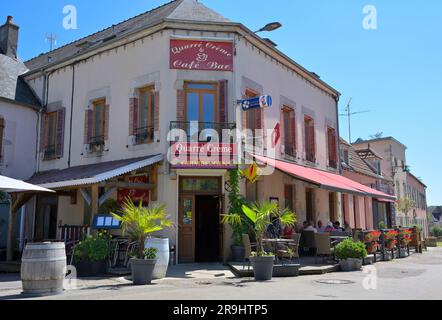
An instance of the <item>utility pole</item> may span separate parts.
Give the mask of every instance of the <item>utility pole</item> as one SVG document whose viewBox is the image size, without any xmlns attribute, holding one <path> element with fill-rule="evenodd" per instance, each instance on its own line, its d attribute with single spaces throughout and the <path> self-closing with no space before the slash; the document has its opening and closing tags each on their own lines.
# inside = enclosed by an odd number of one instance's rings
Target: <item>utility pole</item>
<svg viewBox="0 0 442 320">
<path fill-rule="evenodd" d="M 351 126 L 351 120 L 352 116 L 359 114 L 367 113 L 371 111 L 367 110 L 358 112 L 351 112 L 351 106 L 352 98 L 350 98 L 347 104 L 345 111 L 345 113 L 340 115 L 340 116 L 344 116 L 347 117 L 348 121 L 348 134 L 349 138 L 348 142 L 351 144 L 352 143 Z"/>
</svg>

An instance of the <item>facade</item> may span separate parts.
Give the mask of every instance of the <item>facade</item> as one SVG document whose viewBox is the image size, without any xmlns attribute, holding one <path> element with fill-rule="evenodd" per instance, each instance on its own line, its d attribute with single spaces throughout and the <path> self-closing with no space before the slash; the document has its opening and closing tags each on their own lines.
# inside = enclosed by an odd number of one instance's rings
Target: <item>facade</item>
<svg viewBox="0 0 442 320">
<path fill-rule="evenodd" d="M 340 176 L 339 140 L 337 107 L 339 93 L 319 78 L 286 56 L 240 23 L 231 22 L 195 0 L 177 0 L 26 62 L 26 81 L 43 101 L 46 110 L 39 116 L 37 173 L 28 181 L 57 191 L 55 196 L 39 196 L 33 198 L 35 210 L 28 218 L 34 222 L 24 231 L 27 239 L 63 238 L 63 229 L 97 225 L 102 208 L 109 201 L 121 202 L 127 195 L 145 203 L 165 203 L 178 227 L 165 234 L 177 249 L 179 263 L 229 260 L 231 240 L 230 231 L 219 222 L 227 207 L 229 170 L 237 167 L 235 160 L 239 155 L 260 155 L 278 162 L 268 166 L 270 171 L 260 177 L 255 184 L 242 180 L 241 191 L 250 200 L 273 200 L 296 211 L 300 223 L 304 220 L 343 221 L 343 202 L 350 198 L 342 194 L 383 197 L 381 193 Z M 274 99 L 272 108 L 242 109 L 237 100 L 270 95 Z M 239 129 L 242 143 L 237 143 L 235 129 Z M 217 139 L 224 134 L 221 144 Z"/>
<path fill-rule="evenodd" d="M 407 225 L 415 224 L 422 227 L 426 236 L 428 233 L 428 223 L 426 213 L 426 186 L 410 172 L 409 168 L 406 161 L 406 153 L 407 147 L 392 137 L 387 137 L 366 141 L 362 140 L 358 140 L 354 145 L 357 151 L 362 152 L 368 149 L 373 150 L 382 157 L 381 164 L 385 177 L 392 183 L 381 188 L 387 188 L 383 191 L 387 191 L 392 188 L 398 200 L 405 199 L 412 199 L 420 208 L 412 212 L 402 212 L 395 207 L 396 212 L 393 219 L 397 225 Z"/>
</svg>

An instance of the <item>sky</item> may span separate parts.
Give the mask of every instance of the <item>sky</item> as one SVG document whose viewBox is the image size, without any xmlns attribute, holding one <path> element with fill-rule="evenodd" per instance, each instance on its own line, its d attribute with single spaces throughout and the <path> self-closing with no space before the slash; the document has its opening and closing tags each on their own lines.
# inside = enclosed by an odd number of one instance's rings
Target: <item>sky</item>
<svg viewBox="0 0 442 320">
<path fill-rule="evenodd" d="M 262 37 L 268 37 L 278 44 L 280 50 L 308 69 L 320 75 L 322 79 L 341 92 L 340 110 L 342 114 L 348 102 L 352 97 L 352 111 L 370 111 L 353 116 L 352 121 L 352 139 L 365 138 L 380 132 L 385 136 L 393 136 L 407 146 L 407 162 L 414 174 L 428 186 L 428 205 L 442 205 L 442 172 L 440 165 L 442 158 L 441 124 L 442 114 L 442 37 L 442 0 L 324 0 L 202 0 L 203 3 L 233 21 L 242 23 L 254 31 L 269 22 L 280 21 L 284 27 L 271 33 L 262 33 Z M 3 1 L 1 13 L 5 16 L 12 15 L 16 24 L 20 25 L 19 55 L 22 60 L 31 58 L 49 50 L 49 43 L 45 38 L 50 32 L 57 35 L 56 48 L 165 3 L 168 0 L 93 0 L 35 0 L 31 1 Z M 74 5 L 77 10 L 77 30 L 67 30 L 63 29 L 63 8 L 67 5 Z M 368 30 L 363 27 L 364 14 L 362 10 L 367 4 L 376 7 L 377 19 L 377 28 Z M 343 116 L 340 123 L 341 135 L 348 140 L 347 120 Z"/>
</svg>

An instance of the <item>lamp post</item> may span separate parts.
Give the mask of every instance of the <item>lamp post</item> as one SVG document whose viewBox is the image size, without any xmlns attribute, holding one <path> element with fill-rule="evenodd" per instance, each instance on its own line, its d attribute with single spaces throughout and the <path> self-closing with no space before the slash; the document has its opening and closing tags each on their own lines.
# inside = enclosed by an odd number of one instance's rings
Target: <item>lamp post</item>
<svg viewBox="0 0 442 320">
<path fill-rule="evenodd" d="M 264 32 L 262 31 L 270 32 L 278 29 L 282 27 L 282 24 L 279 22 L 272 22 L 267 24 L 263 27 L 254 33 L 255 33 Z"/>
</svg>

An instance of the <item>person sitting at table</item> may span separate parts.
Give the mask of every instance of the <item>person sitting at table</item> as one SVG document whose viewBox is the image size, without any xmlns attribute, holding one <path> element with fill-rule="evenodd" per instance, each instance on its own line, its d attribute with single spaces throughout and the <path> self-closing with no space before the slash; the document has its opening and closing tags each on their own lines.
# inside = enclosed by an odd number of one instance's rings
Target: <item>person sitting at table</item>
<svg viewBox="0 0 442 320">
<path fill-rule="evenodd" d="M 336 221 L 333 225 L 333 226 L 336 232 L 337 231 L 343 232 L 344 230 L 341 226 L 339 221 Z"/>
<path fill-rule="evenodd" d="M 324 232 L 328 232 L 328 233 L 332 232 L 337 231 L 334 227 L 332 222 L 330 221 L 329 221 L 326 226 L 324 230 Z"/>
<path fill-rule="evenodd" d="M 317 230 L 319 233 L 323 233 L 325 232 L 325 228 L 326 228 L 323 224 L 323 223 L 320 219 L 317 224 L 318 227 Z"/>
<path fill-rule="evenodd" d="M 306 231 L 314 231 L 312 232 L 316 233 L 318 232 L 316 228 L 314 227 L 312 222 L 308 222 L 307 225 L 307 227 L 303 230 Z"/>
<path fill-rule="evenodd" d="M 283 233 L 282 238 L 285 239 L 291 239 L 294 234 L 295 234 L 295 230 L 293 226 L 287 226 L 283 229 Z"/>
<path fill-rule="evenodd" d="M 304 231 L 308 226 L 308 221 L 304 221 L 302 226 L 301 231 Z"/>
<path fill-rule="evenodd" d="M 344 222 L 344 232 L 348 233 L 352 233 L 352 229 L 348 222 Z"/>
</svg>

